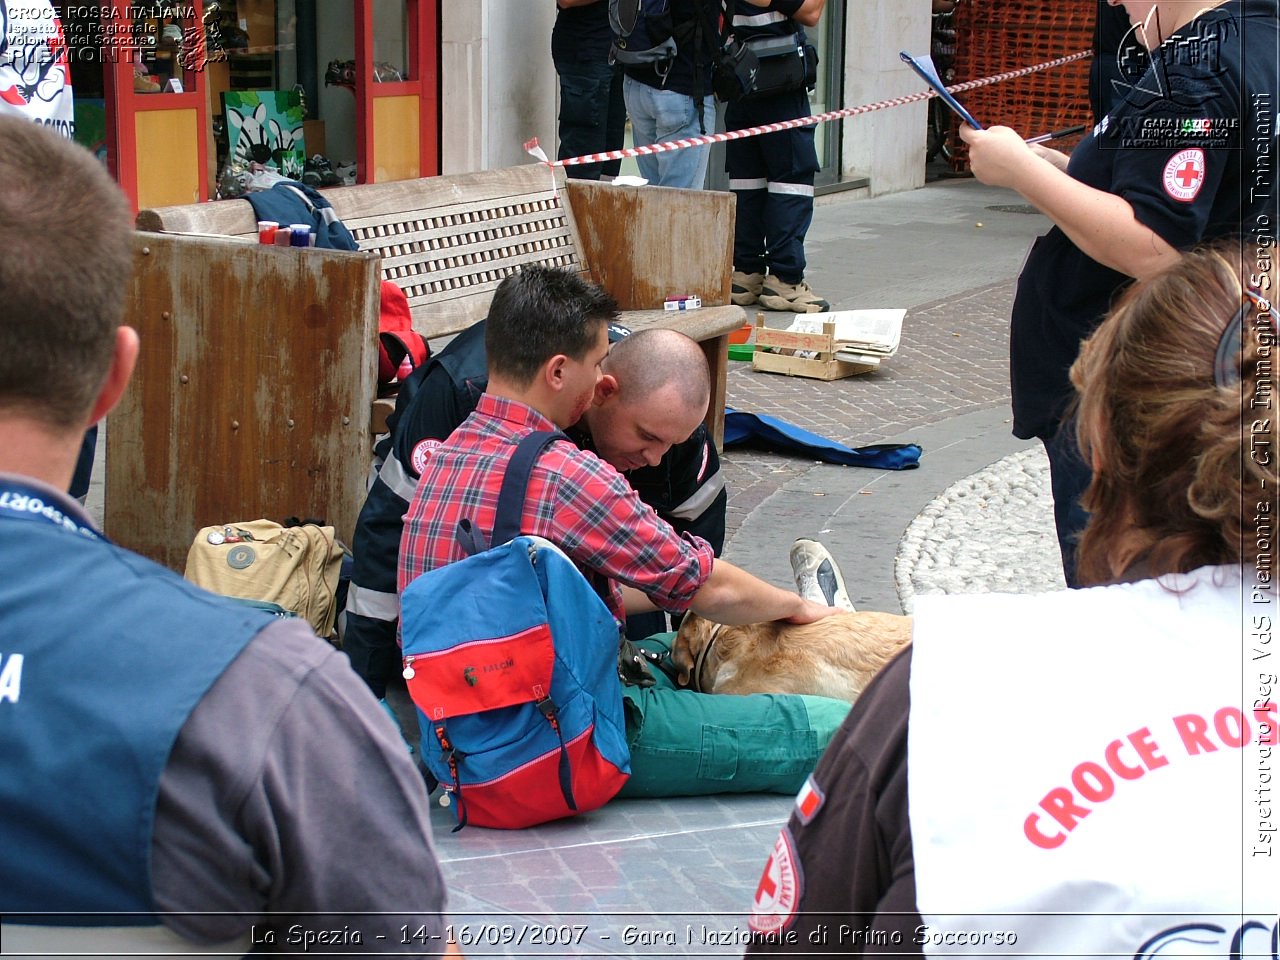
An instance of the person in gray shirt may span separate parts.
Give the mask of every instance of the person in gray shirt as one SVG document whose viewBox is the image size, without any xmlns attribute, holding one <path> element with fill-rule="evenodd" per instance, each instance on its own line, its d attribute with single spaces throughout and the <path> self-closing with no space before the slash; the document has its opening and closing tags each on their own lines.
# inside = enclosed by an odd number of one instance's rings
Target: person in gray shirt
<svg viewBox="0 0 1280 960">
<path fill-rule="evenodd" d="M 67 491 L 84 430 L 108 413 L 126 390 L 139 349 L 137 332 L 120 324 L 131 263 L 131 216 L 123 194 L 89 153 L 27 120 L 0 117 L 0 452 L 0 732 L 6 761 L 0 768 L 0 936 L 9 954 L 150 955 L 227 951 L 455 954 L 445 939 L 445 890 L 430 838 L 426 790 L 392 723 L 343 657 L 298 620 L 281 620 L 236 601 L 208 593 L 106 539 Z"/>
</svg>

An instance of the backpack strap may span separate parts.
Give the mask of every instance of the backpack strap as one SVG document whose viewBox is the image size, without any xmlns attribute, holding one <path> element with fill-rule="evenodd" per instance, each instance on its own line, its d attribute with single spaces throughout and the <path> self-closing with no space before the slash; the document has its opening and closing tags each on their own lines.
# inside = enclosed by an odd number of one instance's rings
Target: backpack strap
<svg viewBox="0 0 1280 960">
<path fill-rule="evenodd" d="M 528 484 L 533 467 L 543 450 L 555 440 L 569 438 L 559 430 L 532 432 L 521 439 L 508 462 L 500 489 L 493 532 L 490 543 L 486 543 L 484 536 L 468 519 L 461 520 L 455 532 L 455 540 L 468 556 L 484 551 L 492 544 L 499 545 L 508 542 L 521 534 L 521 525 Z"/>
<path fill-rule="evenodd" d="M 496 545 L 508 542 L 521 534 L 521 525 L 528 484 L 534 464 L 545 448 L 558 439 L 569 439 L 559 430 L 533 432 L 521 439 L 507 465 L 505 475 L 500 490 L 491 542 Z"/>
</svg>

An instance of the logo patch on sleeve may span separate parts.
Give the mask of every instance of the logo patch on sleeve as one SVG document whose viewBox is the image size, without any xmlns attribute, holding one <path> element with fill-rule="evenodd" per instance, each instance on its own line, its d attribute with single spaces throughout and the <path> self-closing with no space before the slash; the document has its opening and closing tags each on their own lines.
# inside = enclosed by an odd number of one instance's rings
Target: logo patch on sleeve
<svg viewBox="0 0 1280 960">
<path fill-rule="evenodd" d="M 818 786 L 811 775 L 803 785 L 795 800 L 795 813 L 800 822 L 805 825 L 809 824 L 825 802 L 825 795 Z"/>
<path fill-rule="evenodd" d="M 802 895 L 803 882 L 790 831 L 785 826 L 781 831 L 760 878 L 748 922 L 749 928 L 755 933 L 772 934 L 785 929 L 794 921 Z"/>
<path fill-rule="evenodd" d="M 440 445 L 440 440 L 429 438 L 421 441 L 413 448 L 411 455 L 411 464 L 415 472 L 420 476 L 424 471 L 428 460 L 433 450 Z"/>
<path fill-rule="evenodd" d="M 1188 148 L 1179 152 L 1169 159 L 1163 170 L 1163 186 L 1169 196 L 1181 202 L 1189 202 L 1195 199 L 1204 183 L 1206 168 L 1204 151 L 1199 148 Z"/>
</svg>

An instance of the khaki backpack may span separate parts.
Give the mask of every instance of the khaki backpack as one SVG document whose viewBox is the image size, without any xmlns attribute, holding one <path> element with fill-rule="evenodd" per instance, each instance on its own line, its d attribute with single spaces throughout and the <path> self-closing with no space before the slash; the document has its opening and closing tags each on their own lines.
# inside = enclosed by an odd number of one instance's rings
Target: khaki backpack
<svg viewBox="0 0 1280 960">
<path fill-rule="evenodd" d="M 261 520 L 205 527 L 198 532 L 189 551 L 184 575 L 187 580 L 213 592 L 242 599 L 271 602 L 309 621 L 318 636 L 329 640 L 334 634 L 337 590 L 344 551 L 342 545 L 336 541 L 334 527 L 308 523 L 286 528 L 271 520 Z"/>
</svg>

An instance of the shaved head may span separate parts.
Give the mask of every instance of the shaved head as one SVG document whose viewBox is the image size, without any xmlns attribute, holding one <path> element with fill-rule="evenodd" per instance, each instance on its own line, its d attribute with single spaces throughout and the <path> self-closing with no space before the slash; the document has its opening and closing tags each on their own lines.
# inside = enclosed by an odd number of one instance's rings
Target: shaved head
<svg viewBox="0 0 1280 960">
<path fill-rule="evenodd" d="M 700 426 L 709 406 L 710 378 L 707 362 L 700 346 L 686 335 L 668 329 L 646 329 L 631 335 L 614 344 L 601 366 L 603 376 L 595 402 L 584 415 L 597 454 L 621 472 L 658 464 L 674 444 L 685 442 Z"/>
<path fill-rule="evenodd" d="M 618 383 L 618 398 L 625 406 L 641 402 L 670 386 L 687 409 L 705 409 L 710 397 L 710 377 L 706 359 L 699 344 L 686 335 L 673 330 L 652 328 L 634 333 L 613 345 L 602 367 L 605 373 L 613 375 Z"/>
</svg>

